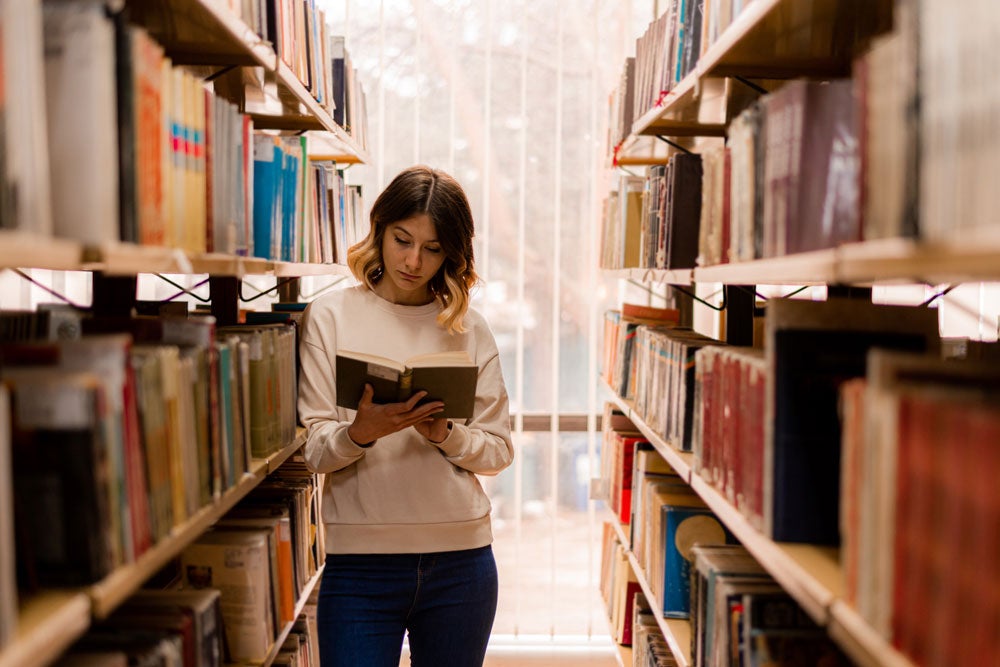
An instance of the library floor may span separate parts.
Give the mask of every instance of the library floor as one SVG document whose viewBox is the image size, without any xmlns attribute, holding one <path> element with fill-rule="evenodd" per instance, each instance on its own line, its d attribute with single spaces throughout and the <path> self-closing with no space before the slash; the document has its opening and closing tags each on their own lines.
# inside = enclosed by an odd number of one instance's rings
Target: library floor
<svg viewBox="0 0 1000 667">
<path fill-rule="evenodd" d="M 491 640 L 483 667 L 618 667 L 620 664 L 616 647 L 609 641 L 587 641 L 573 642 L 545 639 L 519 639 L 504 637 L 496 637 Z M 409 656 L 404 646 L 403 657 L 399 667 L 409 667 Z"/>
</svg>

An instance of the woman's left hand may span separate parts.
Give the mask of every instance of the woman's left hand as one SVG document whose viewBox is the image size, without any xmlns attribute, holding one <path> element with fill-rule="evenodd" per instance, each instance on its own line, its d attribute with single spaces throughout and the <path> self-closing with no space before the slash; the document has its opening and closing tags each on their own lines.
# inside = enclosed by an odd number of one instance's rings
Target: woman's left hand
<svg viewBox="0 0 1000 667">
<path fill-rule="evenodd" d="M 413 424 L 413 428 L 417 430 L 422 436 L 436 444 L 443 442 L 447 437 L 450 431 L 448 418 L 432 418 Z"/>
</svg>

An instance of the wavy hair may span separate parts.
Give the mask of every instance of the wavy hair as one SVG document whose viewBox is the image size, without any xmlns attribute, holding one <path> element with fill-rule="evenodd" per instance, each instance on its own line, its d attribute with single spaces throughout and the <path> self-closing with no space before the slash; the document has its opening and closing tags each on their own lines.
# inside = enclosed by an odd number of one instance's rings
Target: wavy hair
<svg viewBox="0 0 1000 667">
<path fill-rule="evenodd" d="M 370 215 L 371 228 L 367 237 L 349 249 L 347 263 L 354 276 L 372 289 L 384 276 L 382 250 L 385 231 L 390 224 L 426 213 L 434 225 L 437 237 L 445 256 L 442 266 L 428 283 L 428 290 L 442 306 L 437 322 L 451 333 L 464 333 L 463 319 L 469 307 L 471 289 L 479 280 L 475 271 L 472 241 L 474 234 L 474 223 L 469 202 L 463 189 L 453 177 L 441 171 L 418 164 L 399 173 L 377 198 L 372 207 Z"/>
</svg>

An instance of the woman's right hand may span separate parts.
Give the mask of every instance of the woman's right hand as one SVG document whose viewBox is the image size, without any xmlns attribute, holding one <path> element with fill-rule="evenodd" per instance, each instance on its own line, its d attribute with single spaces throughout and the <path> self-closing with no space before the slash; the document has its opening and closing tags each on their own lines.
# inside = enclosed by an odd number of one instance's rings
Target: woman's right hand
<svg viewBox="0 0 1000 667">
<path fill-rule="evenodd" d="M 348 429 L 348 435 L 356 443 L 363 445 L 370 445 L 378 439 L 409 427 L 421 422 L 430 420 L 444 409 L 444 402 L 436 401 L 416 406 L 426 395 L 425 391 L 418 392 L 404 402 L 384 404 L 377 404 L 372 401 L 374 393 L 371 384 L 367 384 L 360 400 L 354 422 Z"/>
</svg>

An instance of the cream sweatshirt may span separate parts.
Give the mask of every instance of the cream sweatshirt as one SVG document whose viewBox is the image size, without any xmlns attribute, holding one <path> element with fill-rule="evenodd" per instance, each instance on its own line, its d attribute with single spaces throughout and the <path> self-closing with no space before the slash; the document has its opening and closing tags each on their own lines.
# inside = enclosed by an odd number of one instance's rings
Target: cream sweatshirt
<svg viewBox="0 0 1000 667">
<path fill-rule="evenodd" d="M 333 291 L 311 303 L 305 313 L 301 332 L 298 412 L 308 432 L 304 448 L 306 464 L 315 472 L 325 473 L 322 507 L 327 553 L 421 553 L 475 548 L 491 544 L 490 502 L 476 475 L 495 475 L 512 463 L 513 453 L 509 427 L 509 404 L 495 340 L 484 318 L 471 308 L 464 319 L 465 333 L 451 335 L 435 322 L 441 305 L 407 306 L 390 303 L 361 285 Z M 415 354 L 466 349 L 479 368 L 474 415 L 469 421 L 453 420 L 453 427 L 444 442 L 433 444 L 411 427 L 377 440 L 372 447 L 360 447 L 347 433 L 356 411 L 336 406 L 335 356 L 338 349 L 382 355 L 402 362 Z"/>
</svg>

